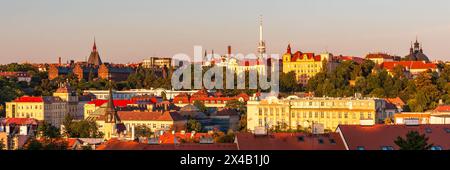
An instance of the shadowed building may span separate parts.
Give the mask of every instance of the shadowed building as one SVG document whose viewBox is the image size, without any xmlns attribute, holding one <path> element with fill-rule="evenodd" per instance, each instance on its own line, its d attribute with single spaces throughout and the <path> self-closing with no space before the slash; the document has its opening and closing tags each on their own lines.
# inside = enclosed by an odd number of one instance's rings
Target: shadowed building
<svg viewBox="0 0 450 170">
<path fill-rule="evenodd" d="M 124 81 L 128 79 L 128 77 L 135 71 L 130 67 L 118 66 L 111 64 L 103 64 L 99 67 L 98 72 L 98 77 L 104 79 L 110 79 L 113 81 Z"/>
<path fill-rule="evenodd" d="M 98 52 L 97 49 L 95 40 L 94 39 L 94 43 L 92 51 L 88 59 L 88 64 L 91 65 L 98 66 L 102 64 L 102 61 Z"/>
<path fill-rule="evenodd" d="M 413 48 L 413 44 L 411 44 L 410 53 L 409 55 L 405 56 L 405 59 L 409 61 L 421 61 L 430 62 L 429 58 L 423 53 L 423 51 L 422 47 L 418 41 L 417 38 Z"/>
</svg>

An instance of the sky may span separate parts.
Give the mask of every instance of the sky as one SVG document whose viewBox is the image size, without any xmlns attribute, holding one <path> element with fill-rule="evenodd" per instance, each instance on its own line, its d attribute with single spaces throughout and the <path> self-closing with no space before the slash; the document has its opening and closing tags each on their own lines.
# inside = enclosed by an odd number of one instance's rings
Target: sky
<svg viewBox="0 0 450 170">
<path fill-rule="evenodd" d="M 404 57 L 409 51 L 410 43 L 418 37 L 423 46 L 425 52 L 431 60 L 450 60 L 450 0 L 294 0 L 166 0 L 38 0 L 0 0 L 0 64 L 16 62 L 56 63 L 60 56 L 64 62 L 70 60 L 85 61 L 89 55 L 95 37 L 102 60 L 115 63 L 130 63 L 154 56 L 172 56 L 179 53 L 193 55 L 193 45 L 200 45 L 209 51 L 213 50 L 219 54 L 224 54 L 228 45 L 232 45 L 233 53 L 256 53 L 259 35 L 259 16 L 263 15 L 264 33 L 268 53 L 283 54 L 289 42 L 295 51 L 322 53 L 327 51 L 337 55 L 363 56 L 372 52 L 383 52 Z"/>
</svg>

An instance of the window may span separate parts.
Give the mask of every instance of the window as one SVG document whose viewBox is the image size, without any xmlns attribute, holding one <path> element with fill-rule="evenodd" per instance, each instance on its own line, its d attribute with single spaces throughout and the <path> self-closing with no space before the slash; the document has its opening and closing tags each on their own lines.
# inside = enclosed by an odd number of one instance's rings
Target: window
<svg viewBox="0 0 450 170">
<path fill-rule="evenodd" d="M 329 139 L 329 142 L 332 144 L 336 144 L 336 141 L 333 139 Z"/>
<path fill-rule="evenodd" d="M 348 112 L 344 113 L 344 118 L 348 118 L 348 113 L 346 113 Z"/>
<path fill-rule="evenodd" d="M 324 140 L 322 139 L 318 139 L 318 143 L 321 144 L 325 143 L 324 142 Z"/>
<path fill-rule="evenodd" d="M 441 146 L 432 146 L 430 150 L 443 150 Z"/>
<path fill-rule="evenodd" d="M 381 150 L 394 150 L 392 146 L 383 146 L 382 145 Z"/>
<path fill-rule="evenodd" d="M 362 111 L 360 114 L 360 119 L 363 120 L 364 118 L 364 113 Z"/>
<path fill-rule="evenodd" d="M 357 146 L 356 150 L 365 150 L 364 146 Z"/>
<path fill-rule="evenodd" d="M 450 128 L 446 128 L 444 129 L 446 133 L 450 133 Z"/>
</svg>

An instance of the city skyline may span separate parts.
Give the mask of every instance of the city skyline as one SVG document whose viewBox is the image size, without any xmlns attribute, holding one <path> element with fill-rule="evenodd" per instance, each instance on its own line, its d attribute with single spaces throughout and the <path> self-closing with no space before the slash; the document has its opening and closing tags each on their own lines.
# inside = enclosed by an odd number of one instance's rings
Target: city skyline
<svg viewBox="0 0 450 170">
<path fill-rule="evenodd" d="M 232 45 L 233 51 L 246 54 L 257 53 L 259 16 L 264 15 L 264 38 L 268 53 L 283 54 L 288 44 L 296 51 L 320 53 L 326 51 L 339 55 L 346 55 L 362 57 L 371 52 L 383 52 L 404 57 L 409 52 L 410 42 L 415 41 L 417 36 L 430 60 L 446 60 L 450 55 L 447 45 L 450 38 L 450 20 L 447 16 L 450 12 L 450 1 L 433 0 L 433 3 L 417 1 L 390 1 L 362 2 L 347 0 L 338 2 L 305 0 L 299 2 L 287 0 L 275 3 L 252 1 L 240 2 L 234 1 L 213 3 L 199 0 L 188 2 L 154 2 L 134 1 L 135 3 L 112 1 L 78 2 L 61 2 L 49 0 L 37 2 L 30 1 L 14 2 L 2 2 L 0 16 L 3 21 L 0 41 L 2 64 L 14 62 L 23 62 L 56 63 L 60 56 L 64 62 L 69 60 L 86 61 L 96 36 L 100 54 L 105 62 L 122 63 L 138 62 L 152 56 L 165 56 L 170 57 L 178 53 L 193 54 L 193 45 L 200 45 L 208 51 L 214 50 L 218 54 L 225 54 L 227 45 Z"/>
</svg>

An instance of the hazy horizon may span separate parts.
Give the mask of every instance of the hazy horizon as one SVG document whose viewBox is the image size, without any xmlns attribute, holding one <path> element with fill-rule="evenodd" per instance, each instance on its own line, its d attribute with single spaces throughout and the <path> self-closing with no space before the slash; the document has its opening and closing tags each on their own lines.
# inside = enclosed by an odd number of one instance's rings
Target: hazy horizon
<svg viewBox="0 0 450 170">
<path fill-rule="evenodd" d="M 61 56 L 63 63 L 69 60 L 84 61 L 90 53 L 95 36 L 101 57 L 104 62 L 123 63 L 138 62 L 145 58 L 156 56 L 170 57 L 178 53 L 193 55 L 195 45 L 200 45 L 209 51 L 213 50 L 219 54 L 224 54 L 228 45 L 232 45 L 233 53 L 255 53 L 258 40 L 258 17 L 263 14 L 264 34 L 268 53 L 284 53 L 289 42 L 294 51 L 321 53 L 327 51 L 337 55 L 345 55 L 363 57 L 368 53 L 382 52 L 403 57 L 409 53 L 410 44 L 417 36 L 425 52 L 431 60 L 450 60 L 450 4 L 449 0 L 431 0 L 427 1 L 415 0 L 379 0 L 375 1 L 347 0 L 282 0 L 269 2 L 254 0 L 235 0 L 221 1 L 201 0 L 179 1 L 172 0 L 160 1 L 131 0 L 127 1 L 112 0 L 80 1 L 48 0 L 33 1 L 29 0 L 15 1 L 2 0 L 0 6 L 0 64 L 16 62 L 56 63 Z"/>
</svg>

